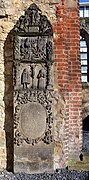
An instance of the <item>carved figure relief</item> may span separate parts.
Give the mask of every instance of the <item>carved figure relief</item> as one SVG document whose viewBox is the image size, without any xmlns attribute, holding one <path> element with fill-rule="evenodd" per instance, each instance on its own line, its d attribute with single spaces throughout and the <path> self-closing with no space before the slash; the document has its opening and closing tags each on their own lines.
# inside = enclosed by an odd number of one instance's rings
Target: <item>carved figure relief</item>
<svg viewBox="0 0 89 180">
<path fill-rule="evenodd" d="M 27 89 L 28 88 L 28 84 L 32 83 L 31 82 L 31 72 L 27 72 L 29 71 L 25 68 L 22 73 L 21 80 L 21 84 L 23 85 L 23 89 Z"/>
<path fill-rule="evenodd" d="M 19 37 L 18 46 L 19 47 L 20 45 L 20 51 L 18 52 L 20 59 L 20 61 L 34 61 L 32 62 L 37 61 L 45 61 L 47 59 L 46 54 L 46 43 L 47 39 L 46 37 L 42 37 L 38 36 L 39 37 L 25 37 L 23 38 Z M 17 49 L 16 50 L 17 52 Z"/>
<path fill-rule="evenodd" d="M 41 10 L 33 3 L 26 12 L 25 15 L 21 17 L 14 28 L 14 67 L 15 71 L 14 76 L 15 81 L 14 86 L 14 95 L 15 93 L 14 102 L 14 144 L 21 145 L 25 141 L 26 143 L 34 145 L 40 141 L 42 141 L 47 144 L 50 144 L 53 140 L 53 114 L 52 110 L 53 98 L 52 94 L 53 92 L 53 78 L 52 74 L 53 68 L 53 50 L 52 33 L 53 35 L 52 27 L 49 21 L 46 16 L 42 15 Z"/>
<path fill-rule="evenodd" d="M 45 89 L 45 80 L 46 76 L 44 70 L 41 69 L 38 74 L 37 79 L 38 77 L 38 89 Z"/>
</svg>

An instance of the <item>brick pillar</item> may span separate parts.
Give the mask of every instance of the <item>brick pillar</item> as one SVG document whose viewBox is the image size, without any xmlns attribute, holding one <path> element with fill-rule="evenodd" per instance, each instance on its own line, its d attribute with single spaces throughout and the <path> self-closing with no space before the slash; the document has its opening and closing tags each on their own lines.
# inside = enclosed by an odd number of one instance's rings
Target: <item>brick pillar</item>
<svg viewBox="0 0 89 180">
<path fill-rule="evenodd" d="M 66 30 L 67 32 L 66 19 L 66 9 L 64 5 L 62 5 L 57 7 L 57 23 L 54 27 L 54 31 L 56 38 L 54 40 L 54 55 L 57 67 L 58 77 L 57 76 L 58 82 L 58 86 L 64 97 L 65 101 L 65 113 L 64 118 L 65 120 L 63 136 L 64 136 L 64 145 L 63 150 L 65 155 L 64 155 L 65 160 L 67 160 L 68 156 L 68 138 L 69 132 L 68 134 L 69 114 L 69 83 L 68 66 L 68 50 L 67 42 L 69 39 L 67 37 Z"/>
<path fill-rule="evenodd" d="M 70 43 L 69 41 L 70 47 L 70 52 L 69 69 L 69 155 L 79 154 L 82 148 L 82 114 L 81 116 L 82 108 L 82 94 L 81 77 L 81 70 L 80 53 L 80 27 L 79 12 L 79 8 L 73 8 L 74 9 L 69 9 L 69 17 L 67 20 L 67 28 L 70 33 L 69 32 Z M 79 7 L 79 3 L 78 6 Z"/>
<path fill-rule="evenodd" d="M 66 1 L 59 6 L 57 6 L 57 22 L 54 26 L 54 31 L 55 35 L 54 40 L 54 51 L 56 66 L 57 64 L 58 75 L 57 80 L 58 78 L 58 85 L 64 97 L 65 101 L 65 115 L 64 120 L 65 120 L 64 124 L 65 128 L 64 135 L 65 136 L 64 141 L 64 145 L 65 159 L 68 160 L 68 155 L 70 158 L 72 154 L 79 154 L 82 148 L 82 119 L 81 115 L 82 107 L 82 96 L 81 91 L 82 93 L 81 80 L 81 73 L 80 52 L 80 31 L 79 10 L 79 1 L 75 4 L 69 4 L 68 5 Z"/>
</svg>

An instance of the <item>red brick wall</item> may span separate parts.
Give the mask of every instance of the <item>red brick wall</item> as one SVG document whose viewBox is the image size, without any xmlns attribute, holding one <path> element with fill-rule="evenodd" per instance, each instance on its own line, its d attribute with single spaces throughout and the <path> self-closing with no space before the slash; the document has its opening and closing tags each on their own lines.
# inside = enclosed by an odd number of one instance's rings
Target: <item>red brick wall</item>
<svg viewBox="0 0 89 180">
<path fill-rule="evenodd" d="M 64 96 L 66 104 L 65 107 L 65 148 L 66 158 L 72 154 L 79 154 L 82 148 L 82 127 L 81 108 L 82 104 L 81 85 L 81 73 L 80 52 L 80 31 L 79 10 L 79 2 L 77 3 L 77 7 L 71 7 L 73 8 L 67 7 L 65 5 L 65 0 L 63 5 L 57 6 L 57 22 L 54 26 L 54 35 L 55 33 L 54 42 L 54 54 L 56 65 L 57 65 L 58 75 L 57 80 L 58 78 L 58 84 L 59 88 Z"/>
</svg>

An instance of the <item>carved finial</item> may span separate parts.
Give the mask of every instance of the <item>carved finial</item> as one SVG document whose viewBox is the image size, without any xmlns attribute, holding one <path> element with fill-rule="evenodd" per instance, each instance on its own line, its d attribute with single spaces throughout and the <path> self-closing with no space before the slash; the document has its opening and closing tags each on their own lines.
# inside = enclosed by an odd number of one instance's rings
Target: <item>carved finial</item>
<svg viewBox="0 0 89 180">
<path fill-rule="evenodd" d="M 38 6 L 34 3 L 32 3 L 29 8 L 31 10 L 36 10 L 41 12 L 41 11 Z"/>
<path fill-rule="evenodd" d="M 64 5 L 64 1 L 66 0 L 60 0 L 62 1 L 62 5 Z"/>
</svg>

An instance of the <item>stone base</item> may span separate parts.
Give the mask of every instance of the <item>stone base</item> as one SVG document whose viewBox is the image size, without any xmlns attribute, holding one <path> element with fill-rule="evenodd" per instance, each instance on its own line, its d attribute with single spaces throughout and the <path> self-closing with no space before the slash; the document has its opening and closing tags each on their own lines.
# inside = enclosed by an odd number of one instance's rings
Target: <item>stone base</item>
<svg viewBox="0 0 89 180">
<path fill-rule="evenodd" d="M 42 142 L 40 143 L 38 144 L 40 145 L 36 145 L 34 146 L 24 143 L 24 145 L 19 146 L 15 145 L 14 150 L 14 172 L 16 173 L 18 172 L 29 173 L 33 174 L 32 173 L 51 172 L 53 171 L 53 152 L 54 146 L 53 144 L 47 145 L 46 145 Z"/>
</svg>

